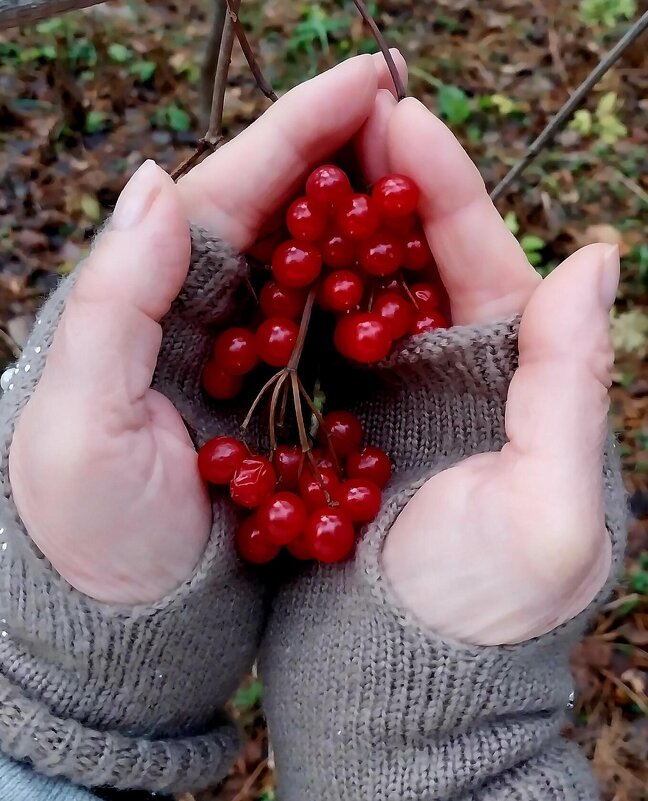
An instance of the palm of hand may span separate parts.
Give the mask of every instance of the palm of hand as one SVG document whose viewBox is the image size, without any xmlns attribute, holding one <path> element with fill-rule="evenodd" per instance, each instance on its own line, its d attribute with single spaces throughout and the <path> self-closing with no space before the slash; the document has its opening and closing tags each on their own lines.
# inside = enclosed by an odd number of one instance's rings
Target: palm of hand
<svg viewBox="0 0 648 801">
<path fill-rule="evenodd" d="M 83 273 L 57 333 L 44 375 L 18 426 L 12 449 L 11 477 L 18 508 L 33 539 L 70 583 L 103 601 L 154 601 L 189 575 L 209 537 L 211 512 L 206 492 L 198 476 L 194 450 L 179 413 L 167 398 L 150 388 L 161 339 L 160 321 L 183 284 L 189 259 L 188 217 L 244 252 L 293 192 L 307 169 L 352 139 L 369 181 L 389 170 L 411 174 L 421 183 L 425 229 L 450 298 L 455 325 L 474 325 L 525 312 L 520 339 L 520 367 L 512 383 L 507 414 L 508 443 L 501 453 L 476 455 L 433 477 L 410 501 L 387 538 L 384 554 L 385 573 L 403 600 L 436 629 L 461 638 L 503 641 L 531 636 L 582 609 L 600 586 L 609 566 L 609 546 L 604 530 L 601 495 L 601 458 L 610 359 L 606 323 L 618 263 L 599 246 L 583 250 L 542 285 L 489 201 L 479 175 L 452 135 L 413 99 L 397 105 L 387 90 L 388 77 L 375 59 L 359 58 L 293 91 L 245 133 L 205 161 L 175 188 L 163 175 L 149 176 L 148 213 L 135 227 L 105 235 Z M 466 610 L 480 604 L 496 610 L 476 628 L 463 626 Z M 517 616 L 506 610 L 505 586 L 522 597 Z M 545 611 L 547 596 L 558 601 Z M 61 423 L 52 431 L 52 415 Z"/>
</svg>

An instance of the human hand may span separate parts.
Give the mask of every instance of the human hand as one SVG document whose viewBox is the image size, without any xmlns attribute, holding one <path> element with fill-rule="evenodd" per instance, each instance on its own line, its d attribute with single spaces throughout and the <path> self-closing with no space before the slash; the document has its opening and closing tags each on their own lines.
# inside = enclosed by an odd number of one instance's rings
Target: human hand
<svg viewBox="0 0 648 801">
<path fill-rule="evenodd" d="M 389 83 L 387 69 L 378 57 L 358 57 L 288 93 L 255 124 L 203 162 L 177 185 L 150 161 L 142 167 L 123 192 L 113 216 L 79 274 L 53 338 L 45 369 L 17 424 L 10 452 L 10 475 L 15 504 L 32 539 L 63 577 L 79 590 L 102 601 L 127 603 L 155 601 L 187 579 L 204 551 L 212 524 L 212 507 L 196 466 L 196 453 L 182 418 L 193 423 L 199 440 L 225 431 L 213 409 L 196 411 L 200 372 L 211 344 L 204 324 L 218 321 L 243 273 L 232 255 L 225 275 L 205 291 L 187 276 L 190 256 L 189 219 L 242 253 L 252 246 L 310 168 L 354 137 L 373 109 L 378 86 Z M 185 297 L 173 304 L 184 284 Z M 212 429 L 203 421 L 213 416 Z"/>
<path fill-rule="evenodd" d="M 592 799 L 597 797 L 594 779 L 578 747 L 559 736 L 572 683 L 567 659 L 571 649 L 610 589 L 623 552 L 625 513 L 619 466 L 610 446 L 603 457 L 611 354 L 606 323 L 618 276 L 618 254 L 602 245 L 582 249 L 542 283 L 491 203 L 477 171 L 450 132 L 412 98 L 397 104 L 388 92 L 381 92 L 358 140 L 370 144 L 362 159 L 369 182 L 391 171 L 413 176 L 423 192 L 419 211 L 451 305 L 453 326 L 405 341 L 356 388 L 344 389 L 349 408 L 361 418 L 369 439 L 392 456 L 394 477 L 384 491 L 382 511 L 359 539 L 354 557 L 343 565 L 305 565 L 277 587 L 259 662 L 264 680 L 264 702 L 278 768 L 278 794 L 286 801 L 308 798 L 335 801 L 355 796 L 419 799 Z"/>
<path fill-rule="evenodd" d="M 414 99 L 392 108 L 385 137 L 386 166 L 393 171 L 416 175 L 422 190 L 421 212 L 427 236 L 450 301 L 455 326 L 480 326 L 522 313 L 519 334 L 519 365 L 509 386 L 505 414 L 506 442 L 500 452 L 473 454 L 431 477 L 408 503 L 388 533 L 383 553 L 384 575 L 404 604 L 438 634 L 469 643 L 486 645 L 517 642 L 544 634 L 584 610 L 603 586 L 611 568 L 611 545 L 605 524 L 602 473 L 613 356 L 608 320 L 619 278 L 619 249 L 597 244 L 580 250 L 541 282 L 491 203 L 479 173 L 449 131 Z"/>
</svg>

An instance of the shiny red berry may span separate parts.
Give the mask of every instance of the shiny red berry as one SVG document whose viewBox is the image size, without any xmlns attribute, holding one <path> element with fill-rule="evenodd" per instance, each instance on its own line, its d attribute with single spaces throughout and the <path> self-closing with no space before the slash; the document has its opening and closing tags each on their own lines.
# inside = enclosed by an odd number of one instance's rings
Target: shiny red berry
<svg viewBox="0 0 648 801">
<path fill-rule="evenodd" d="M 419 311 L 428 310 L 436 310 L 440 308 L 441 304 L 441 295 L 433 285 L 428 283 L 417 283 L 410 286 L 410 292 Z"/>
<path fill-rule="evenodd" d="M 378 514 L 381 504 L 381 490 L 375 483 L 367 479 L 350 479 L 342 483 L 338 497 L 340 505 L 347 513 L 354 523 L 368 523 L 373 521 Z"/>
<path fill-rule="evenodd" d="M 230 484 L 230 495 L 233 501 L 244 508 L 256 508 L 261 504 L 274 492 L 277 482 L 276 475 L 272 465 L 266 458 L 259 456 L 249 456 L 244 459 L 236 470 Z"/>
<path fill-rule="evenodd" d="M 294 349 L 298 334 L 299 328 L 295 322 L 287 318 L 273 317 L 263 322 L 259 327 L 256 334 L 256 344 L 259 357 L 266 363 L 275 367 L 285 367 L 288 363 Z"/>
<path fill-rule="evenodd" d="M 386 231 L 380 231 L 359 244 L 358 259 L 362 268 L 369 274 L 382 277 L 394 273 L 403 265 L 404 251 L 401 241 L 396 234 Z"/>
<path fill-rule="evenodd" d="M 272 260 L 272 272 L 275 279 L 282 286 L 294 288 L 300 288 L 305 287 L 315 281 L 321 271 L 322 259 L 320 252 L 315 246 L 309 243 L 300 243 L 293 239 L 283 243 L 275 250 Z"/>
<path fill-rule="evenodd" d="M 303 470 L 298 482 L 299 492 L 308 510 L 312 511 L 327 506 L 331 501 L 335 501 L 339 486 L 339 480 L 334 469 L 326 467 L 318 467 L 316 474 L 311 466 Z"/>
<path fill-rule="evenodd" d="M 301 472 L 304 461 L 304 454 L 298 446 L 280 445 L 276 449 L 273 455 L 273 463 L 278 479 L 279 486 L 283 489 L 288 490 L 292 490 L 297 489 L 299 476 Z"/>
<path fill-rule="evenodd" d="M 214 359 L 220 368 L 231 375 L 240 376 L 249 372 L 258 364 L 258 358 L 254 334 L 249 328 L 235 327 L 224 331 L 217 337 L 214 347 Z"/>
<path fill-rule="evenodd" d="M 313 556 L 303 534 L 292 541 L 288 543 L 286 547 L 289 553 L 295 558 L 301 561 L 305 561 L 313 559 Z"/>
<path fill-rule="evenodd" d="M 329 412 L 324 418 L 323 423 L 318 432 L 318 439 L 324 445 L 331 444 L 336 455 L 343 457 L 361 448 L 364 436 L 362 424 L 356 416 L 343 410 Z"/>
<path fill-rule="evenodd" d="M 337 207 L 337 225 L 342 236 L 352 240 L 363 240 L 375 233 L 378 228 L 380 220 L 372 200 L 369 196 L 361 194 L 355 194 L 343 200 Z"/>
<path fill-rule="evenodd" d="M 324 264 L 333 269 L 338 269 L 350 267 L 355 263 L 356 258 L 355 247 L 352 241 L 344 238 L 338 234 L 332 234 L 322 240 L 319 245 L 321 252 Z"/>
<path fill-rule="evenodd" d="M 318 467 L 325 467 L 333 470 L 336 468 L 336 464 L 330 452 L 323 448 L 316 448 L 312 450 L 312 456 L 315 462 Z"/>
<path fill-rule="evenodd" d="M 321 283 L 318 293 L 318 302 L 323 309 L 335 312 L 343 312 L 351 310 L 357 307 L 361 301 L 364 293 L 364 285 L 360 275 L 350 270 L 337 270 L 325 276 Z"/>
<path fill-rule="evenodd" d="M 323 509 L 314 512 L 307 520 L 304 536 L 305 542 L 316 560 L 325 563 L 335 563 L 345 560 L 352 553 L 355 542 L 355 534 L 352 522 L 346 512 L 339 509 Z"/>
<path fill-rule="evenodd" d="M 410 328 L 410 334 L 416 335 L 432 331 L 441 328 L 446 328 L 448 325 L 446 318 L 442 313 L 433 309 L 424 309 L 416 314 L 412 321 Z"/>
<path fill-rule="evenodd" d="M 415 183 L 408 177 L 402 175 L 392 174 L 381 179 L 374 185 L 372 196 L 379 214 L 388 218 L 401 217 L 411 214 L 417 209 L 419 197 L 419 190 Z"/>
<path fill-rule="evenodd" d="M 323 237 L 327 224 L 327 218 L 325 213 L 306 197 L 295 200 L 290 206 L 286 215 L 286 223 L 291 236 L 298 240 L 314 242 Z"/>
<path fill-rule="evenodd" d="M 242 388 L 243 384 L 243 377 L 224 372 L 216 362 L 210 361 L 205 366 L 202 373 L 202 384 L 206 393 L 216 400 L 229 400 L 238 395 Z"/>
<path fill-rule="evenodd" d="M 337 204 L 344 198 L 353 192 L 348 177 L 344 171 L 335 165 L 324 165 L 315 169 L 308 178 L 306 182 L 306 196 L 321 208 L 329 208 Z"/>
<path fill-rule="evenodd" d="M 306 295 L 304 290 L 279 285 L 276 281 L 270 280 L 262 287 L 259 298 L 259 305 L 265 317 L 284 317 L 290 319 L 298 319 L 301 315 L 305 305 Z"/>
<path fill-rule="evenodd" d="M 391 463 L 389 458 L 385 452 L 376 447 L 368 446 L 359 451 L 350 454 L 347 460 L 346 467 L 346 472 L 349 479 L 363 479 L 370 480 L 381 488 L 387 484 L 391 476 Z"/>
<path fill-rule="evenodd" d="M 293 540 L 302 533 L 306 520 L 306 508 L 301 498 L 290 492 L 280 492 L 272 496 L 261 505 L 257 512 L 257 522 L 262 531 L 270 541 L 278 545 L 285 545 Z"/>
<path fill-rule="evenodd" d="M 419 231 L 410 234 L 405 237 L 403 241 L 404 247 L 404 267 L 409 270 L 414 271 L 420 271 L 431 265 L 433 261 L 433 257 L 425 235 Z"/>
<path fill-rule="evenodd" d="M 414 310 L 410 302 L 398 292 L 388 291 L 378 295 L 374 301 L 373 310 L 383 321 L 387 325 L 390 337 L 394 340 L 401 338 L 409 331 L 414 315 Z"/>
<path fill-rule="evenodd" d="M 338 320 L 334 334 L 334 342 L 337 349 L 346 358 L 362 363 L 372 363 L 382 360 L 388 355 L 392 342 L 387 325 L 376 313 L 368 312 L 352 312 Z"/>
<path fill-rule="evenodd" d="M 236 533 L 235 539 L 238 552 L 245 561 L 255 564 L 263 564 L 271 561 L 278 556 L 281 547 L 271 542 L 259 525 L 255 514 L 242 521 Z"/>
<path fill-rule="evenodd" d="M 198 453 L 198 467 L 200 474 L 205 481 L 215 484 L 229 484 L 236 470 L 249 453 L 243 442 L 233 437 L 221 436 L 207 441 L 200 449 Z"/>
<path fill-rule="evenodd" d="M 386 228 L 397 233 L 403 237 L 406 237 L 413 232 L 419 223 L 419 217 L 414 213 L 400 217 L 385 218 L 383 223 Z"/>
</svg>

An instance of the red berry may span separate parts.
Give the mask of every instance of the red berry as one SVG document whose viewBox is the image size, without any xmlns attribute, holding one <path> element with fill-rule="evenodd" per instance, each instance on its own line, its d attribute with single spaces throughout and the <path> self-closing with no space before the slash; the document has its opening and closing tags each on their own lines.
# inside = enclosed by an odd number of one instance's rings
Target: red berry
<svg viewBox="0 0 648 801">
<path fill-rule="evenodd" d="M 312 456 L 315 462 L 318 467 L 325 467 L 335 471 L 336 465 L 330 452 L 322 448 L 315 448 L 312 452 Z"/>
<path fill-rule="evenodd" d="M 339 235 L 334 233 L 321 241 L 319 245 L 324 263 L 329 267 L 335 269 L 339 269 L 352 266 L 355 262 L 356 257 L 355 252 L 355 248 L 352 242 Z"/>
<path fill-rule="evenodd" d="M 256 564 L 263 564 L 271 561 L 279 555 L 280 547 L 270 541 L 260 527 L 255 514 L 243 520 L 236 533 L 236 543 L 239 554 L 244 560 Z"/>
<path fill-rule="evenodd" d="M 312 511 L 325 507 L 336 498 L 339 487 L 339 480 L 334 469 L 326 467 L 319 467 L 316 474 L 311 466 L 302 471 L 298 484 L 300 494 L 308 510 Z"/>
<path fill-rule="evenodd" d="M 292 354 L 297 339 L 299 328 L 295 322 L 286 318 L 274 317 L 263 322 L 259 327 L 256 334 L 256 343 L 259 356 L 266 363 L 275 367 L 285 367 L 288 363 Z"/>
<path fill-rule="evenodd" d="M 364 286 L 360 276 L 350 270 L 337 270 L 326 275 L 319 288 L 318 299 L 322 308 L 333 312 L 343 312 L 356 308 L 362 299 L 364 292 Z"/>
<path fill-rule="evenodd" d="M 401 338 L 409 331 L 412 322 L 414 311 L 411 304 L 399 292 L 389 291 L 381 294 L 376 298 L 373 307 L 373 312 L 377 314 L 387 326 L 389 331 L 390 337 L 394 340 Z"/>
<path fill-rule="evenodd" d="M 222 370 L 236 376 L 244 375 L 252 370 L 258 362 L 254 333 L 249 328 L 235 327 L 224 331 L 217 337 L 214 347 L 214 359 Z"/>
<path fill-rule="evenodd" d="M 306 193 L 309 199 L 321 208 L 329 208 L 338 203 L 352 192 L 351 185 L 348 177 L 344 171 L 335 165 L 324 165 L 315 169 L 306 181 Z"/>
<path fill-rule="evenodd" d="M 339 503 L 354 523 L 369 523 L 375 519 L 380 509 L 381 501 L 381 490 L 375 483 L 367 479 L 350 479 L 342 483 L 339 494 Z"/>
<path fill-rule="evenodd" d="M 224 372 L 216 362 L 210 361 L 205 365 L 202 375 L 202 381 L 203 387 L 208 395 L 217 400 L 228 400 L 234 398 L 241 390 L 243 385 L 243 381 L 242 377 L 233 375 L 229 373 Z"/>
<path fill-rule="evenodd" d="M 414 271 L 420 271 L 432 264 L 433 257 L 426 238 L 422 232 L 413 232 L 405 237 L 404 242 L 404 265 L 406 269 Z"/>
<path fill-rule="evenodd" d="M 230 496 L 235 503 L 246 508 L 256 508 L 268 498 L 275 490 L 277 478 L 271 463 L 266 458 L 259 456 L 249 456 L 243 460 L 235 472 L 230 484 Z"/>
<path fill-rule="evenodd" d="M 306 508 L 303 501 L 295 494 L 288 492 L 280 492 L 270 497 L 259 509 L 256 516 L 259 527 L 269 540 L 277 545 L 285 545 L 293 540 L 302 533 L 306 520 Z"/>
<path fill-rule="evenodd" d="M 259 300 L 261 310 L 266 317 L 284 317 L 290 319 L 296 319 L 300 317 L 304 308 L 306 297 L 305 292 L 301 289 L 280 286 L 275 280 L 269 280 L 261 290 Z"/>
<path fill-rule="evenodd" d="M 381 360 L 388 355 L 392 341 L 386 324 L 376 313 L 368 312 L 352 312 L 339 320 L 336 326 L 334 334 L 334 342 L 338 351 L 345 357 L 361 363 L 373 363 Z"/>
<path fill-rule="evenodd" d="M 233 437 L 221 436 L 212 439 L 205 443 L 198 452 L 198 467 L 200 474 L 204 480 L 214 484 L 229 484 L 236 470 L 248 453 L 247 449 L 241 441 Z"/>
<path fill-rule="evenodd" d="M 409 288 L 412 296 L 419 311 L 428 310 L 436 310 L 440 308 L 441 304 L 441 298 L 439 293 L 432 284 L 426 283 L 418 283 L 413 285 Z"/>
<path fill-rule="evenodd" d="M 343 410 L 329 412 L 324 418 L 324 423 L 318 431 L 318 438 L 322 444 L 331 443 L 335 454 L 343 457 L 361 448 L 364 435 L 361 422 L 355 415 Z"/>
<path fill-rule="evenodd" d="M 307 286 L 317 279 L 321 270 L 322 260 L 320 252 L 314 245 L 307 243 L 300 243 L 294 240 L 290 240 L 280 245 L 274 252 L 272 260 L 272 273 L 277 282 L 283 286 L 294 288 L 301 288 Z"/>
<path fill-rule="evenodd" d="M 420 193 L 415 183 L 409 177 L 394 174 L 386 176 L 378 181 L 374 186 L 372 193 L 372 197 L 375 202 L 379 214 L 389 218 L 400 217 L 413 213 L 417 208 Z"/>
<path fill-rule="evenodd" d="M 323 509 L 314 512 L 307 520 L 304 536 L 305 541 L 314 558 L 324 563 L 333 563 L 342 561 L 350 555 L 353 549 L 355 541 L 355 533 L 351 520 L 343 510 Z"/>
<path fill-rule="evenodd" d="M 378 228 L 380 220 L 372 200 L 369 196 L 361 194 L 355 194 L 343 200 L 337 207 L 337 224 L 341 234 L 345 237 L 352 240 L 363 240 L 371 236 Z"/>
<path fill-rule="evenodd" d="M 291 235 L 296 239 L 314 242 L 323 236 L 327 225 L 327 219 L 325 214 L 321 209 L 314 206 L 312 201 L 304 197 L 294 201 L 289 208 L 286 215 L 286 224 Z"/>
<path fill-rule="evenodd" d="M 358 452 L 355 452 L 349 455 L 346 465 L 346 471 L 349 479 L 361 479 L 370 480 L 381 488 L 387 484 L 391 476 L 391 463 L 387 454 L 383 451 L 375 447 L 368 446 Z"/>
<path fill-rule="evenodd" d="M 403 265 L 404 251 L 401 242 L 396 235 L 387 231 L 382 231 L 373 235 L 359 246 L 358 256 L 360 264 L 367 273 L 378 276 L 385 276 L 395 272 Z"/>
<path fill-rule="evenodd" d="M 299 446 L 279 445 L 275 451 L 273 457 L 274 466 L 279 482 L 279 486 L 283 489 L 293 490 L 297 488 L 299 478 L 304 460 L 304 456 Z"/>
<path fill-rule="evenodd" d="M 410 326 L 410 334 L 416 335 L 432 331 L 441 328 L 446 328 L 448 324 L 446 319 L 442 313 L 438 311 L 425 309 L 416 314 Z"/>
<path fill-rule="evenodd" d="M 418 216 L 415 214 L 410 214 L 402 217 L 386 218 L 383 222 L 386 228 L 399 234 L 404 237 L 412 233 L 418 224 Z"/>
<path fill-rule="evenodd" d="M 313 556 L 303 534 L 287 544 L 286 548 L 293 557 L 301 561 L 305 561 L 313 559 Z"/>
</svg>

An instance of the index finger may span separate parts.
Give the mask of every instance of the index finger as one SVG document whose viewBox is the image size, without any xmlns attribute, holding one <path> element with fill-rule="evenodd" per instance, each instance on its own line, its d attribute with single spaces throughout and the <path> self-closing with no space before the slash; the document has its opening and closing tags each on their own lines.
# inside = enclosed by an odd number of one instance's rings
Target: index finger
<svg viewBox="0 0 648 801">
<path fill-rule="evenodd" d="M 263 223 L 295 194 L 306 171 L 340 148 L 359 130 L 372 111 L 378 85 L 377 71 L 371 54 L 351 59 L 288 92 L 247 129 L 207 158 L 178 183 L 188 217 L 239 250 L 246 250 L 253 244 Z"/>
<path fill-rule="evenodd" d="M 389 166 L 391 170 L 411 176 L 421 188 L 420 211 L 428 240 L 451 303 L 453 322 L 460 324 L 472 324 L 491 321 L 521 312 L 541 279 L 532 267 L 514 236 L 508 229 L 489 197 L 479 171 L 449 129 L 420 103 L 411 98 L 401 102 L 393 112 L 388 133 Z"/>
</svg>

